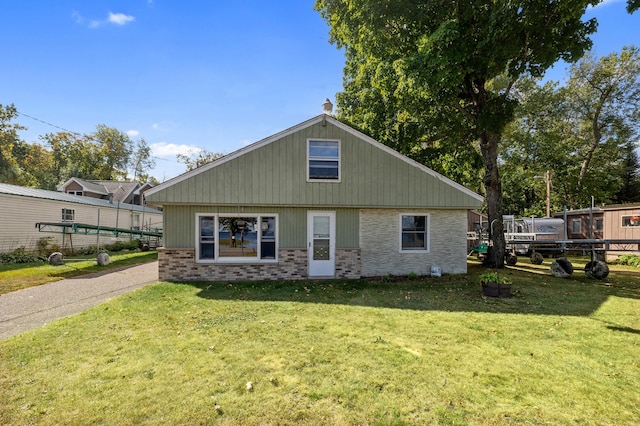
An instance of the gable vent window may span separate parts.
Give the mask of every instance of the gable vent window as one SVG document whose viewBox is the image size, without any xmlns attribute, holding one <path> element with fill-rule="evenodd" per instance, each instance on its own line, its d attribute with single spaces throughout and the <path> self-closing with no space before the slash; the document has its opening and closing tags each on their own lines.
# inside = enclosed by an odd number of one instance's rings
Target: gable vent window
<svg viewBox="0 0 640 426">
<path fill-rule="evenodd" d="M 308 181 L 340 181 L 340 142 L 329 140 L 308 140 Z"/>
</svg>

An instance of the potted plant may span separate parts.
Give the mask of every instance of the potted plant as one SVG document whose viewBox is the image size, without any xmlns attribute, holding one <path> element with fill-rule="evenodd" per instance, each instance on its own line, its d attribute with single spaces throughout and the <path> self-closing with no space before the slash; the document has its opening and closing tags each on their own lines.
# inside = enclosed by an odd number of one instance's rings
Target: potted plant
<svg viewBox="0 0 640 426">
<path fill-rule="evenodd" d="M 505 277 L 500 277 L 497 271 L 493 271 L 489 272 L 486 272 L 480 275 L 480 279 L 483 291 L 483 295 L 491 297 L 510 297 L 511 289 L 511 284 L 510 280 Z"/>
</svg>

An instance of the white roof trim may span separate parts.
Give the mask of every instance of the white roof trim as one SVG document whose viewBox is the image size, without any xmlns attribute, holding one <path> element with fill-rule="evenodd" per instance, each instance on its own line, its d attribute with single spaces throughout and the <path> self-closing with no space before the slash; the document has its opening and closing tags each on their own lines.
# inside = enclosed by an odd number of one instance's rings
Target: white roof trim
<svg viewBox="0 0 640 426">
<path fill-rule="evenodd" d="M 173 185 L 225 163 L 261 147 L 325 120 L 339 128 L 367 142 L 410 165 L 415 167 L 437 179 L 480 201 L 484 201 L 484 197 L 448 178 L 421 164 L 405 156 L 359 131 L 339 121 L 330 115 L 322 114 L 297 125 L 242 148 L 205 165 L 180 175 L 152 188 L 146 192 L 146 195 L 151 195 Z"/>
</svg>

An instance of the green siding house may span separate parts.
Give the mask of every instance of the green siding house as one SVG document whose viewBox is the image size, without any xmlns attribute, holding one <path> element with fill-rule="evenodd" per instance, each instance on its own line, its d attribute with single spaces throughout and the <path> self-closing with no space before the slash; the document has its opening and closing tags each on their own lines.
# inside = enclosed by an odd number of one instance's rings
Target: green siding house
<svg viewBox="0 0 640 426">
<path fill-rule="evenodd" d="M 241 280 L 327 278 L 355 278 L 386 275 L 428 274 L 436 266 L 444 273 L 466 273 L 466 246 L 467 210 L 480 208 L 483 200 L 481 196 L 342 123 L 330 115 L 323 114 L 154 187 L 146 193 L 147 203 L 164 207 L 164 247 L 159 250 L 159 277 L 163 280 Z"/>
</svg>

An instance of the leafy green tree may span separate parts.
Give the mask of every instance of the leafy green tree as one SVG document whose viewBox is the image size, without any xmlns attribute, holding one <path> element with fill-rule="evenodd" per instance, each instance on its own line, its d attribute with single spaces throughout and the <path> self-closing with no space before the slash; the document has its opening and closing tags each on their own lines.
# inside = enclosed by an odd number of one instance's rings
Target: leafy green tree
<svg viewBox="0 0 640 426">
<path fill-rule="evenodd" d="M 636 152 L 636 143 L 629 142 L 624 147 L 624 159 L 621 166 L 620 176 L 621 186 L 617 193 L 616 193 L 614 201 L 617 203 L 623 203 L 636 202 L 640 201 L 640 161 Z"/>
<path fill-rule="evenodd" d="M 52 133 L 41 136 L 41 140 L 51 151 L 52 160 L 51 171 L 53 177 L 56 181 L 57 186 L 72 177 L 77 177 L 83 179 L 101 179 L 100 175 L 95 171 L 104 166 L 101 165 L 102 158 L 99 154 L 98 146 L 87 136 L 69 132 L 60 132 L 56 133 Z"/>
<path fill-rule="evenodd" d="M 116 129 L 100 124 L 92 135 L 92 141 L 96 144 L 97 154 L 93 159 L 100 159 L 99 164 L 95 164 L 93 171 L 94 176 L 93 179 L 102 180 L 126 180 L 127 176 L 127 171 L 133 151 L 133 143 L 127 134 Z"/>
<path fill-rule="evenodd" d="M 628 199 L 634 198 L 630 192 L 634 187 L 634 169 L 637 165 L 633 150 L 636 145 L 640 115 L 640 56 L 635 48 L 624 48 L 620 54 L 613 53 L 597 60 L 590 54 L 571 67 L 570 76 L 566 85 L 561 87 L 556 81 L 539 86 L 532 80 L 521 81 L 516 87 L 520 104 L 514 122 L 508 126 L 501 148 L 500 157 L 504 163 L 502 168 L 505 178 L 505 204 L 513 214 L 540 213 L 545 190 L 541 182 L 534 179 L 534 175 L 542 175 L 548 170 L 552 171 L 552 205 L 557 211 L 563 207 L 578 208 L 590 205 L 592 196 L 600 202 L 614 202 L 622 197 Z"/>
<path fill-rule="evenodd" d="M 223 154 L 211 152 L 205 149 L 200 149 L 198 150 L 191 150 L 186 154 L 177 154 L 176 157 L 177 161 L 182 163 L 186 165 L 187 171 L 190 171 L 215 160 L 223 156 Z"/>
<path fill-rule="evenodd" d="M 551 171 L 551 182 L 553 189 L 551 193 L 551 209 L 556 210 L 564 205 L 570 192 L 565 183 L 572 181 L 569 176 L 576 173 L 577 167 L 575 161 L 574 144 L 571 140 L 571 124 L 565 119 L 569 106 L 565 93 L 565 89 L 556 82 L 549 82 L 539 86 L 536 79 L 521 79 L 513 89 L 519 103 L 514 121 L 508 125 L 503 136 L 499 155 L 502 162 L 501 168 L 504 184 L 505 213 L 521 216 L 543 216 L 546 212 L 546 182 L 541 177 L 545 176 L 547 171 Z"/>
<path fill-rule="evenodd" d="M 596 60 L 593 54 L 587 55 L 577 64 L 571 68 L 570 78 L 567 84 L 567 91 L 571 105 L 572 121 L 575 125 L 574 131 L 580 143 L 576 148 L 581 162 L 576 184 L 576 193 L 584 199 L 590 195 L 584 193 L 585 184 L 598 156 L 605 160 L 620 160 L 621 149 L 630 141 L 638 137 L 637 129 L 640 122 L 640 51 L 635 47 L 624 47 L 621 53 L 613 53 Z"/>
<path fill-rule="evenodd" d="M 21 176 L 22 172 L 14 154 L 14 147 L 21 142 L 17 131 L 26 129 L 25 127 L 11 122 L 18 116 L 17 110 L 13 104 L 4 106 L 0 103 L 0 182 L 15 184 L 21 184 L 22 179 Z"/>
<path fill-rule="evenodd" d="M 417 117 L 435 117 L 430 120 L 434 129 L 442 124 L 436 118 L 446 118 L 444 123 L 454 135 L 466 135 L 460 140 L 477 142 L 484 166 L 483 182 L 486 193 L 488 217 L 493 226 L 491 235 L 492 247 L 488 257 L 488 265 L 503 267 L 505 247 L 502 219 L 503 208 L 502 185 L 498 168 L 498 147 L 506 126 L 513 118 L 516 102 L 511 92 L 514 83 L 524 75 L 540 76 L 559 59 L 573 62 L 592 46 L 588 36 L 596 30 L 596 20 L 581 21 L 586 7 L 597 2 L 584 0 L 547 1 L 533 0 L 516 2 L 500 0 L 490 2 L 479 0 L 454 1 L 446 0 L 317 0 L 315 6 L 330 26 L 331 41 L 345 49 L 347 64 L 345 68 L 345 91 L 352 89 L 349 85 L 362 67 L 372 72 L 371 63 L 386 64 L 384 68 L 395 70 L 398 86 L 413 91 L 422 102 L 407 106 L 410 115 Z M 361 99 L 356 91 L 366 89 L 361 84 L 349 98 L 337 98 L 339 111 L 348 112 L 350 107 L 342 102 Z M 378 79 L 375 74 L 371 74 L 372 87 Z M 504 81 L 494 83 L 501 76 Z"/>
<path fill-rule="evenodd" d="M 36 188 L 52 190 L 56 189 L 56 181 L 52 174 L 52 157 L 51 152 L 41 145 L 37 143 L 27 143 L 19 140 L 14 146 L 13 152 L 17 163 L 21 171 L 21 179 L 19 185 Z"/>
<path fill-rule="evenodd" d="M 40 139 L 51 149 L 52 163 L 52 173 L 59 184 L 72 177 L 95 180 L 127 180 L 130 171 L 135 180 L 146 181 L 150 178 L 145 171 L 154 167 L 155 163 L 151 155 L 151 149 L 143 138 L 134 143 L 126 133 L 104 125 L 98 125 L 96 130 L 93 134 L 87 135 L 65 132 L 44 135 Z"/>
<path fill-rule="evenodd" d="M 141 139 L 137 141 L 135 149 L 132 154 L 130 168 L 133 173 L 133 180 L 141 182 L 145 182 L 150 180 L 149 170 L 153 169 L 156 163 L 151 154 L 152 154 L 151 148 L 142 137 Z"/>
</svg>

